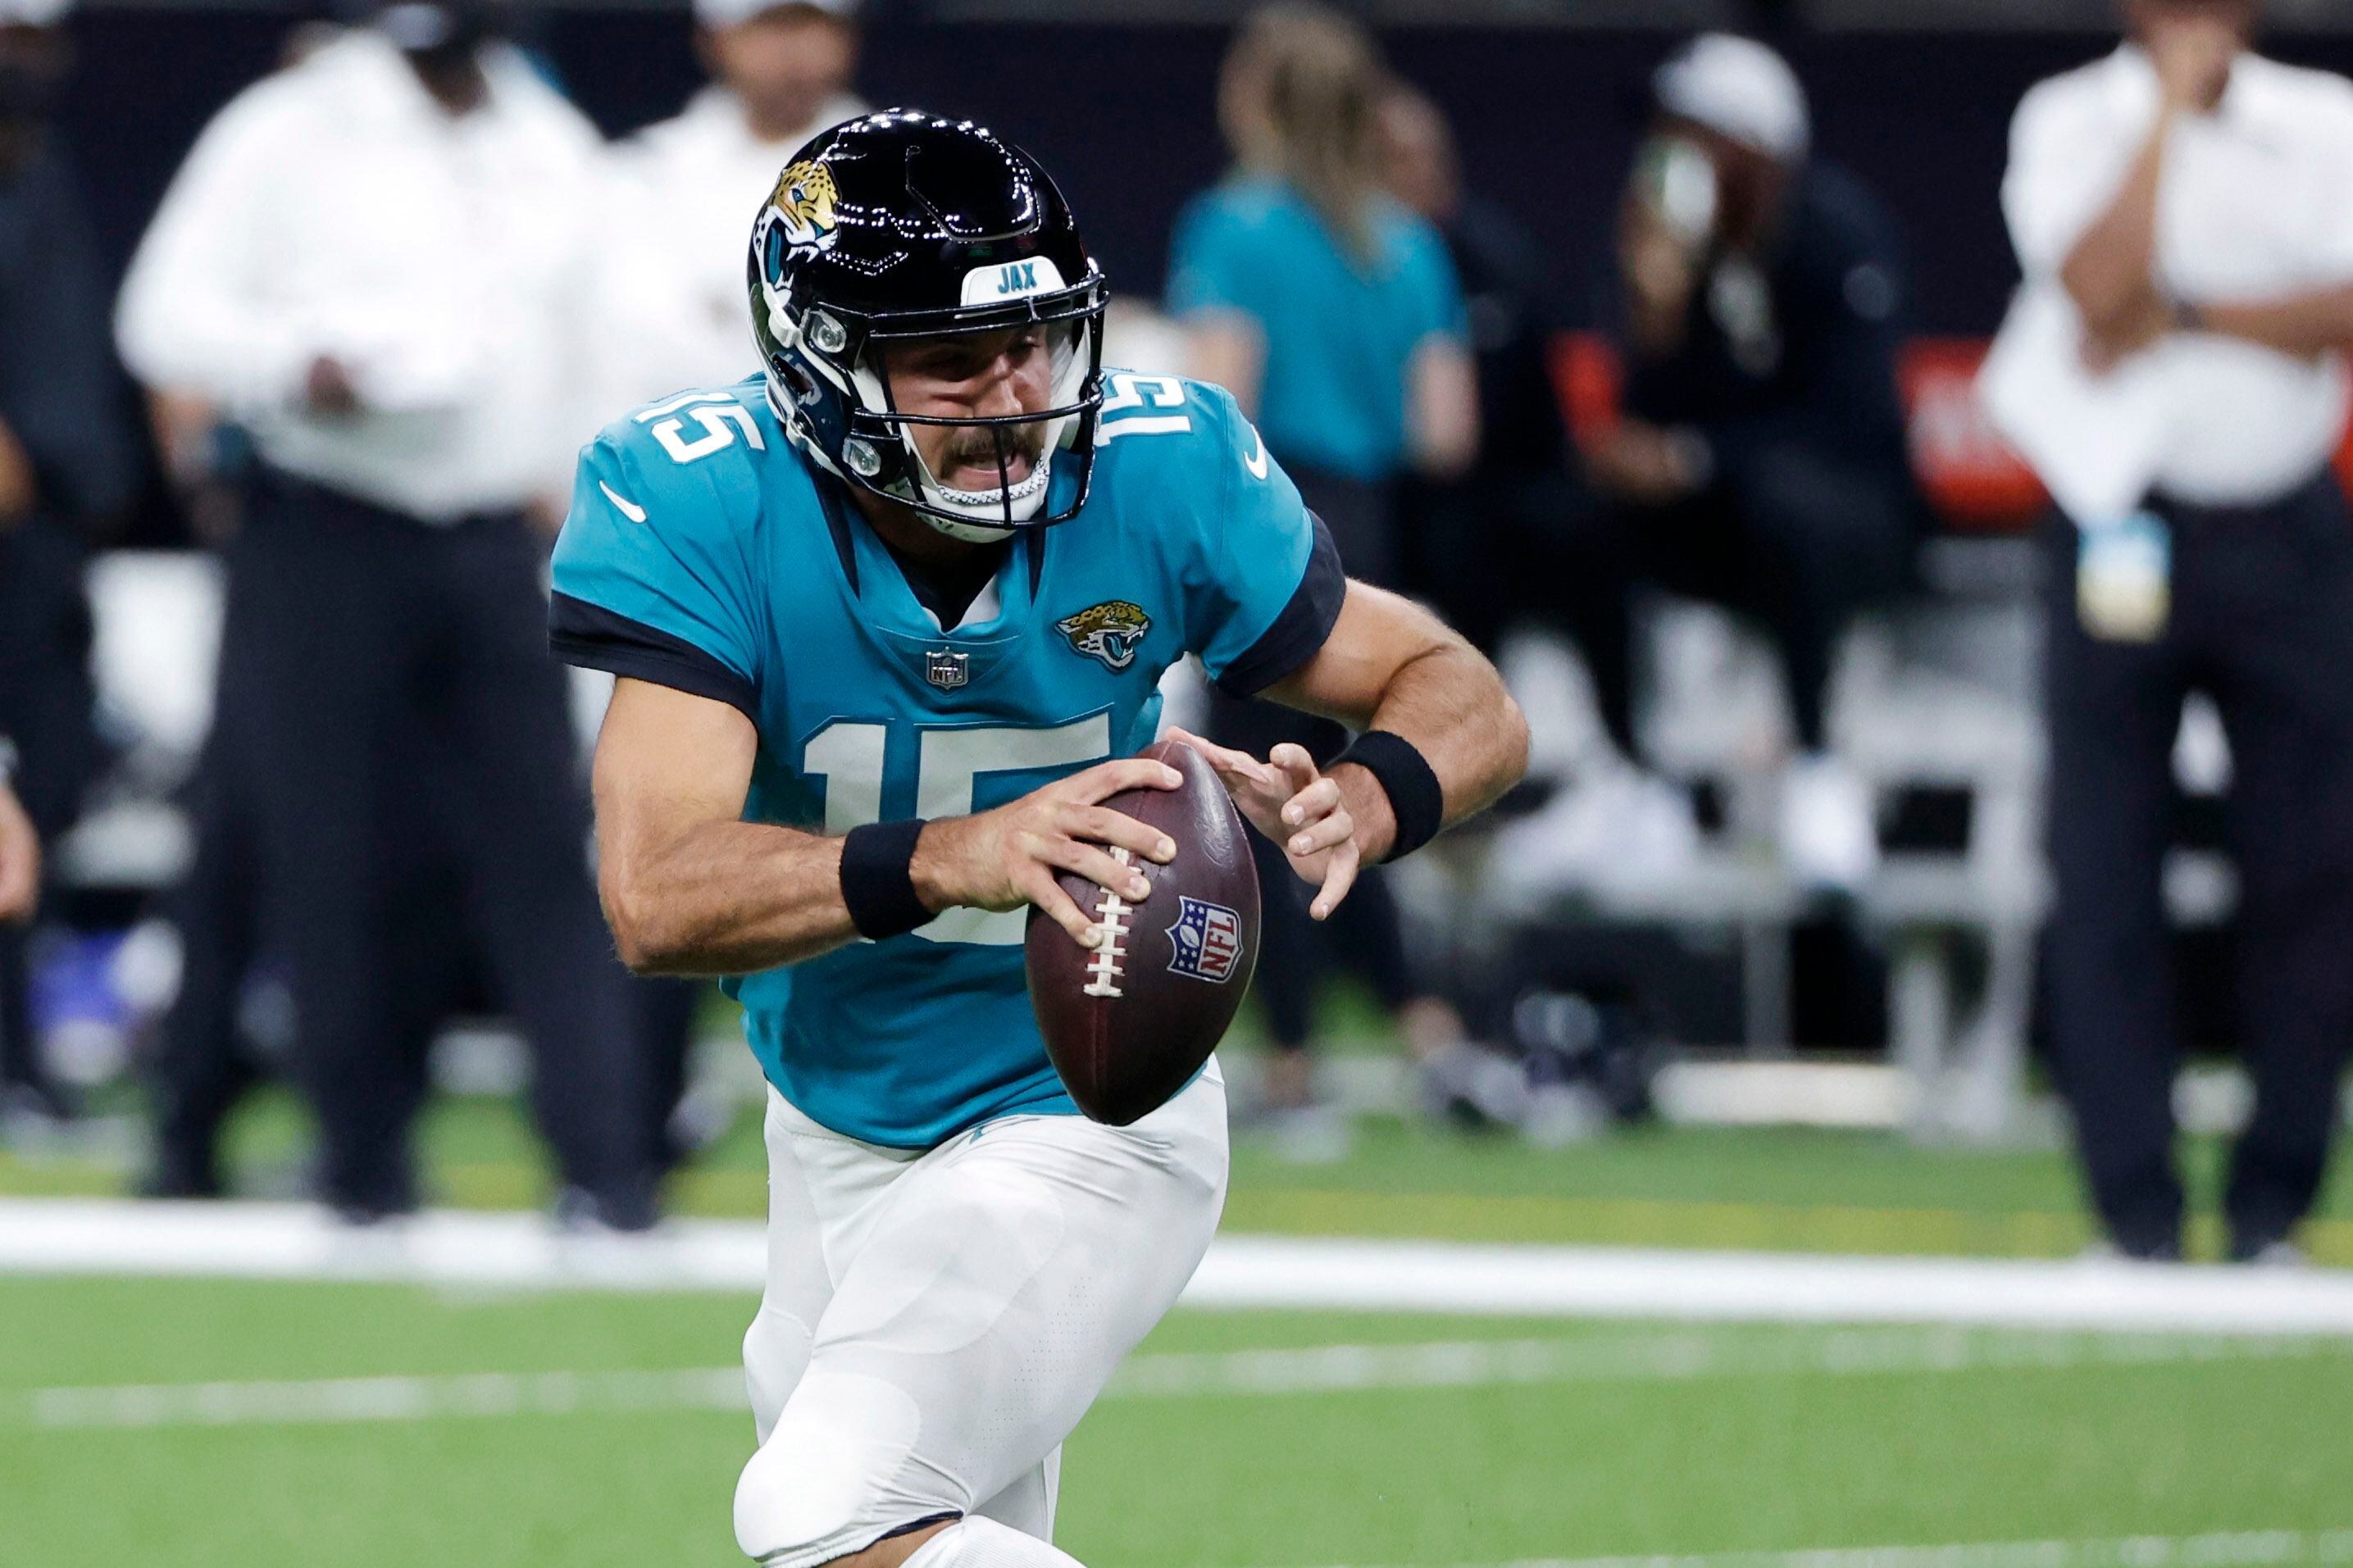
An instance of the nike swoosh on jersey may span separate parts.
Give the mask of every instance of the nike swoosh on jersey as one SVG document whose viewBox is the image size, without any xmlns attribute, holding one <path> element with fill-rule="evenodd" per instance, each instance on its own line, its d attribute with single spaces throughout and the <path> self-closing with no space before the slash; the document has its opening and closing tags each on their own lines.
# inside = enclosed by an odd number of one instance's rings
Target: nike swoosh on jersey
<svg viewBox="0 0 2353 1568">
<path fill-rule="evenodd" d="M 1254 452 L 1244 458 L 1245 466 L 1254 478 L 1263 480 L 1269 476 L 1269 461 L 1261 436 L 1253 427 L 1253 435 L 1256 445 Z"/>
<path fill-rule="evenodd" d="M 598 483 L 601 491 L 621 513 L 634 522 L 644 523 L 647 520 L 648 514 L 645 509 L 633 503 L 617 492 L 607 483 L 600 479 Z"/>
</svg>

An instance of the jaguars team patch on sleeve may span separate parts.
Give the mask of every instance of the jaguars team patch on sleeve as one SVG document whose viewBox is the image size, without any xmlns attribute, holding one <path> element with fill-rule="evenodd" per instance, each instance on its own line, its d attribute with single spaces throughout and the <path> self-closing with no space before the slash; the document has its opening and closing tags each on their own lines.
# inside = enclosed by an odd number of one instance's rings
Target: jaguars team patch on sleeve
<svg viewBox="0 0 2353 1568">
<path fill-rule="evenodd" d="M 1054 623 L 1075 653 L 1098 660 L 1113 671 L 1128 668 L 1152 624 L 1151 617 L 1138 604 L 1118 600 L 1103 602 Z"/>
</svg>

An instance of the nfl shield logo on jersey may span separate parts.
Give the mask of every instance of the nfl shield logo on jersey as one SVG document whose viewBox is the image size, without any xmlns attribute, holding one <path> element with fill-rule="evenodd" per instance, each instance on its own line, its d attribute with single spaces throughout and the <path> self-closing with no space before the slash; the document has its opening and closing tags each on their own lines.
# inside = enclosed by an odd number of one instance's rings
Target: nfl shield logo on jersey
<svg viewBox="0 0 2353 1568">
<path fill-rule="evenodd" d="M 1233 909 L 1184 896 L 1177 920 L 1166 931 L 1175 949 L 1169 971 L 1182 975 L 1222 984 L 1232 975 L 1241 955 L 1239 915 Z"/>
<path fill-rule="evenodd" d="M 927 652 L 925 673 L 927 680 L 935 688 L 944 690 L 960 689 L 968 683 L 970 656 L 966 653 L 941 649 Z"/>
</svg>

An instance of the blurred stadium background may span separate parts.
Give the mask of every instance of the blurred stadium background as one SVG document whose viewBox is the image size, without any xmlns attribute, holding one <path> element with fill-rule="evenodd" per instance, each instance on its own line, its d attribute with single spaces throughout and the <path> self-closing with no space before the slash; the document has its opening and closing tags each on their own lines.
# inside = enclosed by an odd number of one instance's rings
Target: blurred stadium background
<svg viewBox="0 0 2353 1568">
<path fill-rule="evenodd" d="M 1661 595 L 1643 602 L 1641 728 L 1652 763 L 1694 798 L 1702 838 L 1672 876 L 1518 885 L 1493 865 L 1488 827 L 1445 841 L 1399 879 L 1412 951 L 1490 1047 L 1499 1073 L 1433 1112 L 1392 1020 L 1352 981 L 1319 999 L 1319 1083 L 1348 1134 L 1308 1151 L 1242 1127 L 1220 1252 L 1071 1445 L 1060 1539 L 1085 1562 L 1254 1566 L 1629 1561 L 1937 1566 L 2352 1562 L 2353 1187 L 2333 1181 L 2303 1237 L 2310 1271 L 2129 1270 L 2075 1261 L 2097 1239 L 2043 1067 L 2036 959 L 2045 914 L 2036 481 L 1993 434 L 1973 382 L 2019 278 L 1998 199 L 2011 114 L 2029 86 L 2111 47 L 2106 0 L 1446 0 L 1354 7 L 1454 125 L 1467 181 L 1541 242 L 1559 329 L 1546 349 L 1557 418 L 1588 431 L 1612 416 L 1607 268 L 1655 66 L 1694 31 L 1765 26 L 1810 95 L 1816 150 L 1868 184 L 1901 224 L 1914 281 L 1901 374 L 1915 470 L 1935 515 L 1908 588 L 1845 637 L 1832 689 L 1831 731 L 1869 785 L 1884 858 L 1849 900 L 1816 898 L 1776 860 L 1767 826 L 1788 721 L 1767 651 L 1723 611 Z M 554 1185 L 518 1100 L 529 1060 L 471 974 L 453 973 L 422 1138 L 428 1215 L 390 1234 L 344 1230 L 304 1205 L 309 1125 L 290 1091 L 264 1086 L 229 1123 L 227 1205 L 132 1203 L 149 1163 L 144 1076 L 180 966 L 165 901 L 193 854 L 187 796 L 211 714 L 222 581 L 205 528 L 153 455 L 88 563 L 104 764 L 52 852 L 55 883 L 31 941 L 32 1013 L 42 1058 L 75 1114 L 18 1099 L 0 1116 L 0 1564 L 728 1563 L 727 1494 L 750 1439 L 734 1355 L 759 1281 L 760 1079 L 717 992 L 701 1000 L 685 1123 L 696 1143 L 651 1237 L 560 1234 L 540 1218 Z M 1176 211 L 1224 169 L 1215 80 L 1240 6 L 1153 0 L 876 0 L 863 8 L 860 96 L 965 113 L 1028 145 L 1059 175 L 1123 301 L 1159 301 Z M 289 5 L 83 3 L 68 22 L 78 59 L 57 111 L 111 279 L 120 274 L 197 131 L 316 16 Z M 2193 1205 L 2212 1208 L 2225 1141 L 2248 1110 L 2230 1020 L 2237 879 L 2217 826 L 2230 763 L 2214 713 L 2192 702 L 2175 758 L 2185 807 L 2163 878 L 2193 1058 L 2177 1087 Z M 537 11 L 529 37 L 567 94 L 612 138 L 674 113 L 702 81 L 682 5 L 599 0 Z M 1512 638 L 1502 661 L 1537 725 L 1535 807 L 1598 722 L 1574 652 L 1541 631 Z M 2353 74 L 2353 10 L 2336 0 L 2275 0 L 2265 52 Z M 241 1035 L 267 1078 L 289 1034 L 283 985 L 264 961 L 242 997 Z M 1247 1090 L 1263 1024 L 1248 1012 L 1224 1058 Z M 2226 1239 L 2201 1211 L 2186 1246 L 2211 1260 Z M 1123 325 L 1141 353 L 1166 329 L 1135 311 Z"/>
</svg>

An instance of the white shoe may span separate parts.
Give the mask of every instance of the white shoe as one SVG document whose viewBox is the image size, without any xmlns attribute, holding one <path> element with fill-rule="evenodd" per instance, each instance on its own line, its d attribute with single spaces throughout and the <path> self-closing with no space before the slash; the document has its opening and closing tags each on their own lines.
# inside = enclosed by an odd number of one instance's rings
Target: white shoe
<svg viewBox="0 0 2353 1568">
<path fill-rule="evenodd" d="M 1608 1110 L 1592 1089 L 1581 1084 L 1552 1084 L 1533 1091 L 1522 1129 L 1524 1137 L 1535 1148 L 1556 1150 L 1588 1142 L 1609 1131 L 1610 1120 Z"/>
<path fill-rule="evenodd" d="M 2301 1247 L 2290 1241 L 2283 1239 L 2270 1242 L 2242 1261 L 2245 1266 L 2274 1270 L 2291 1271 L 2306 1269 L 2311 1267 L 2310 1259 Z"/>
<path fill-rule="evenodd" d="M 1529 1094 L 1525 1072 L 1517 1061 L 1467 1040 L 1456 1040 L 1424 1058 L 1418 1066 L 1418 1104 L 1428 1120 L 1481 1126 L 1517 1126 L 1525 1114 Z"/>
<path fill-rule="evenodd" d="M 1497 836 L 1491 865 L 1505 889 L 1523 896 L 1637 886 L 1669 879 L 1685 870 L 1698 856 L 1699 834 L 1688 795 L 1674 784 L 1632 766 L 1618 763 L 1587 771 L 1577 782 L 1563 786 L 1539 812 L 1508 825 Z"/>
<path fill-rule="evenodd" d="M 1800 757 L 1787 770 L 1782 785 L 1779 847 L 1785 868 L 1809 889 L 1853 892 L 1873 874 L 1880 861 L 1872 795 L 1861 779 L 1838 758 L 1822 752 Z"/>
<path fill-rule="evenodd" d="M 1316 1103 L 1277 1110 L 1265 1121 L 1273 1157 L 1286 1164 L 1306 1166 L 1330 1165 L 1345 1160 L 1354 1149 L 1354 1131 L 1351 1120 L 1335 1107 Z"/>
</svg>

